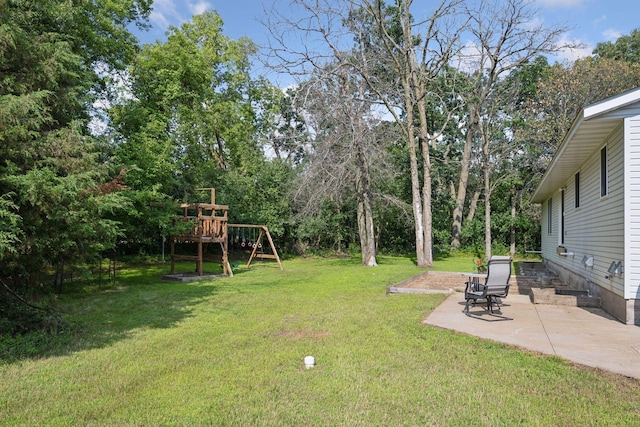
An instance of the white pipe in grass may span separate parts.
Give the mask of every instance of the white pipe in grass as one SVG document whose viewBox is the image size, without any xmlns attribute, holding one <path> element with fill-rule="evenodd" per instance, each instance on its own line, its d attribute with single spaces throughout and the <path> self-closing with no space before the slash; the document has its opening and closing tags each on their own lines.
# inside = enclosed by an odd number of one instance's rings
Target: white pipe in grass
<svg viewBox="0 0 640 427">
<path fill-rule="evenodd" d="M 305 366 L 307 369 L 311 368 L 315 366 L 315 358 L 312 356 L 306 356 L 304 359 Z"/>
</svg>

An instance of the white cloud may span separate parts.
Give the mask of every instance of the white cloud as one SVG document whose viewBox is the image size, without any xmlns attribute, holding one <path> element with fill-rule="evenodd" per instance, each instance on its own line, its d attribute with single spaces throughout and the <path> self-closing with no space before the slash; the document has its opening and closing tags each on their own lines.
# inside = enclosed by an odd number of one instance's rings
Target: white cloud
<svg viewBox="0 0 640 427">
<path fill-rule="evenodd" d="M 572 62 L 578 59 L 587 57 L 591 56 L 594 46 L 588 42 L 584 42 L 578 39 L 569 39 L 565 37 L 558 42 L 558 46 L 577 46 L 575 47 L 565 47 L 554 56 L 561 62 L 566 61 L 570 61 Z"/>
<path fill-rule="evenodd" d="M 171 23 L 170 22 L 164 14 L 160 12 L 156 9 L 155 9 L 149 14 L 149 19 L 151 23 L 154 27 L 157 27 L 163 30 L 166 30 Z"/>
<path fill-rule="evenodd" d="M 623 35 L 620 31 L 613 29 L 608 29 L 604 31 L 603 30 L 602 35 L 609 41 L 614 41 L 616 40 Z"/>
<path fill-rule="evenodd" d="M 153 25 L 163 31 L 167 29 L 169 25 L 173 24 L 175 25 L 174 19 L 177 14 L 177 11 L 175 7 L 174 0 L 155 0 L 153 3 L 153 9 L 150 15 L 150 20 Z"/>
<path fill-rule="evenodd" d="M 171 25 L 178 27 L 184 23 L 191 20 L 194 15 L 199 15 L 212 8 L 212 4 L 206 1 L 198 0 L 155 0 L 153 3 L 153 10 L 150 16 L 151 23 L 156 27 L 164 31 Z"/>
<path fill-rule="evenodd" d="M 472 41 L 468 41 L 457 56 L 457 68 L 463 71 L 468 72 L 472 72 L 480 68 L 480 63 L 481 54 L 479 46 L 473 43 Z M 454 62 L 456 61 L 454 58 Z"/>
<path fill-rule="evenodd" d="M 601 16 L 593 21 L 594 24 L 597 25 L 603 22 L 606 22 L 608 18 L 607 17 L 606 15 L 601 15 Z"/>
<path fill-rule="evenodd" d="M 212 8 L 211 4 L 205 1 L 202 1 L 188 5 L 190 10 L 193 15 L 199 15 L 203 13 Z"/>
</svg>

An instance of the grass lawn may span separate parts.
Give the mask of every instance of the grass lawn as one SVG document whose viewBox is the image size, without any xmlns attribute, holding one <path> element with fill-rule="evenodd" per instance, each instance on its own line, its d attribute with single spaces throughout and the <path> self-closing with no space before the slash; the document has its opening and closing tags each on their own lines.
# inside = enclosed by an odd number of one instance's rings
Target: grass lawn
<svg viewBox="0 0 640 427">
<path fill-rule="evenodd" d="M 284 261 L 284 273 L 273 263 L 258 264 L 250 269 L 239 268 L 234 277 L 183 284 L 159 281 L 160 267 L 132 268 L 119 273 L 117 286 L 75 290 L 59 297 L 71 327 L 39 357 L 21 357 L 0 362 L 0 425 L 133 425 L 308 426 L 541 425 L 549 426 L 640 425 L 640 381 L 575 366 L 561 359 L 529 353 L 508 346 L 422 325 L 421 320 L 446 297 L 439 295 L 385 295 L 386 287 L 421 272 L 405 257 L 379 257 L 379 268 L 361 268 L 358 258 L 336 259 L 296 259 Z M 304 369 L 303 357 L 315 355 L 317 367 Z M 12 355 L 6 347 L 0 354 Z"/>
</svg>

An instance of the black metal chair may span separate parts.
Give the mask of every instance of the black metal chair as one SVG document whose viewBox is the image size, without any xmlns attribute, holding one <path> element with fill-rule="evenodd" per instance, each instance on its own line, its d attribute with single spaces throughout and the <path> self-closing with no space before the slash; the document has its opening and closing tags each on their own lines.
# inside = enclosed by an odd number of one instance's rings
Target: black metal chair
<svg viewBox="0 0 640 427">
<path fill-rule="evenodd" d="M 493 314 L 495 305 L 499 311 L 500 309 L 501 298 L 507 297 L 509 289 L 509 281 L 511 273 L 511 257 L 505 256 L 496 256 L 489 259 L 487 270 L 487 275 L 484 283 L 474 280 L 466 282 L 465 293 L 465 314 L 469 316 L 469 307 L 481 301 L 486 302 L 487 310 Z"/>
</svg>

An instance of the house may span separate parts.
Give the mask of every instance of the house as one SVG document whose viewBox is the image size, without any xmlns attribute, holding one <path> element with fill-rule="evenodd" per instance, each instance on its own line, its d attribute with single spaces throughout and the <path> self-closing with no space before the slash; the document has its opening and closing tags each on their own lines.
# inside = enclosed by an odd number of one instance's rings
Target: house
<svg viewBox="0 0 640 427">
<path fill-rule="evenodd" d="M 532 202 L 542 204 L 542 256 L 548 267 L 557 272 L 563 281 L 589 291 L 592 296 L 600 297 L 603 309 L 623 322 L 629 324 L 640 324 L 640 87 L 584 108 L 563 140 L 533 196 Z"/>
</svg>

